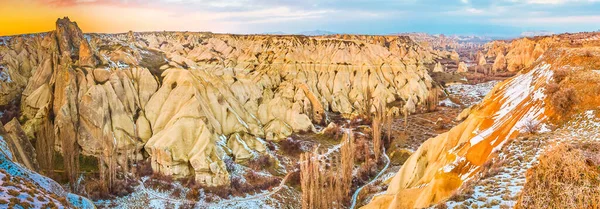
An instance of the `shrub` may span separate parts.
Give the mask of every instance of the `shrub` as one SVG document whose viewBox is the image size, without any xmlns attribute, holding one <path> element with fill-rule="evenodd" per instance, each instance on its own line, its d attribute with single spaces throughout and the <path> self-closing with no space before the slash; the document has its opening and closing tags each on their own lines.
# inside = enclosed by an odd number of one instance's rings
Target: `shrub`
<svg viewBox="0 0 600 209">
<path fill-rule="evenodd" d="M 140 177 L 153 175 L 153 171 L 151 165 L 150 159 L 146 159 L 148 160 L 140 161 L 138 162 L 136 168 L 135 167 L 136 174 Z"/>
<path fill-rule="evenodd" d="M 600 168 L 595 164 L 589 164 L 586 160 L 586 152 L 577 147 L 563 143 L 557 145 L 553 148 L 545 152 L 539 159 L 539 164 L 530 169 L 526 175 L 526 182 L 519 197 L 517 204 L 515 208 L 596 208 L 600 207 L 600 191 L 598 175 L 600 175 Z M 599 156 L 597 152 L 589 152 L 588 150 L 587 154 L 594 156 Z"/>
<path fill-rule="evenodd" d="M 571 74 L 571 70 L 567 68 L 561 68 L 559 69 L 554 71 L 553 77 L 555 82 L 558 83 L 559 83 L 565 79 L 565 78 Z"/>
<path fill-rule="evenodd" d="M 293 186 L 299 186 L 300 184 L 300 172 L 298 171 L 292 173 L 286 182 L 288 185 Z"/>
<path fill-rule="evenodd" d="M 258 157 L 250 160 L 249 160 L 247 164 L 249 168 L 250 168 L 253 170 L 261 170 L 264 168 L 268 168 L 272 166 L 273 164 L 272 160 L 269 155 L 262 155 Z"/>
<path fill-rule="evenodd" d="M 294 156 L 299 156 L 303 151 L 301 148 L 301 142 L 300 140 L 296 140 L 292 138 L 288 138 L 286 139 L 281 141 L 280 143 L 280 147 L 281 151 L 287 154 Z"/>
<path fill-rule="evenodd" d="M 323 132 L 323 134 L 329 137 L 334 138 L 339 138 L 339 137 L 342 133 L 342 127 L 334 123 L 332 123 L 331 126 L 326 127 Z"/>
<path fill-rule="evenodd" d="M 111 198 L 107 189 L 101 181 L 97 179 L 94 180 L 89 180 L 85 185 L 85 190 L 88 195 L 92 200 L 101 199 L 106 199 Z"/>
<path fill-rule="evenodd" d="M 447 209 L 448 208 L 446 204 L 444 203 L 439 203 L 441 204 L 437 204 L 435 207 L 435 209 Z"/>
<path fill-rule="evenodd" d="M 555 93 L 551 95 L 551 102 L 553 106 L 557 112 L 558 113 L 562 115 L 566 115 L 573 107 L 576 102 L 577 104 L 577 99 L 575 90 L 571 87 L 565 87 L 567 88 L 562 88 L 558 91 Z"/>
<path fill-rule="evenodd" d="M 529 134 L 537 134 L 540 130 L 540 123 L 534 119 L 530 118 L 529 118 L 524 121 L 523 128 L 524 133 Z"/>
<path fill-rule="evenodd" d="M 553 82 L 546 84 L 546 92 L 548 95 L 552 95 L 560 90 L 560 88 L 558 84 Z"/>
<path fill-rule="evenodd" d="M 10 189 L 9 191 L 8 189 L 8 194 L 11 196 L 15 197 L 19 195 L 20 195 L 21 191 L 20 193 L 19 191 Z"/>
</svg>

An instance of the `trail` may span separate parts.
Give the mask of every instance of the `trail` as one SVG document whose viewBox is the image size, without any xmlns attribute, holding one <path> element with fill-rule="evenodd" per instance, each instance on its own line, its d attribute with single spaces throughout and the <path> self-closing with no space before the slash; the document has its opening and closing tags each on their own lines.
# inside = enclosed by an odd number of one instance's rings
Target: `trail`
<svg viewBox="0 0 600 209">
<path fill-rule="evenodd" d="M 289 172 L 282 180 L 279 185 L 272 190 L 264 193 L 252 195 L 252 196 L 241 198 L 234 198 L 223 201 L 218 202 L 218 206 L 224 206 L 227 204 L 244 202 L 261 198 L 265 198 L 270 196 L 276 193 L 282 189 L 284 187 L 287 180 L 291 175 L 294 172 Z"/>
<path fill-rule="evenodd" d="M 360 187 L 355 191 L 352 197 L 351 206 L 348 208 L 353 209 L 357 206 L 356 205 L 357 200 L 360 192 L 363 188 L 373 183 L 379 179 L 385 171 L 389 168 L 390 162 L 390 160 L 384 148 L 383 151 L 384 156 L 387 162 L 383 169 L 376 175 L 374 179 Z"/>
</svg>

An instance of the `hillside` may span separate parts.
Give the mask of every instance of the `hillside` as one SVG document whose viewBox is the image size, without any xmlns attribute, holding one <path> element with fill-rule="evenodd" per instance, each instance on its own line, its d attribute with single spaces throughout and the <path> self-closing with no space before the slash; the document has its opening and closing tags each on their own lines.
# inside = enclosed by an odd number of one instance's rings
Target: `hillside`
<svg viewBox="0 0 600 209">
<path fill-rule="evenodd" d="M 600 87 L 597 82 L 600 78 L 598 61 L 600 52 L 594 41 L 581 44 L 572 44 L 548 49 L 528 67 L 512 78 L 498 84 L 482 102 L 469 109 L 468 117 L 458 125 L 447 132 L 425 141 L 416 152 L 412 154 L 396 175 L 389 182 L 389 187 L 385 193 L 377 196 L 364 208 L 420 208 L 448 200 L 461 186 L 470 187 L 467 182 L 479 179 L 489 161 L 512 140 L 519 140 L 517 136 L 534 132 L 558 132 L 556 128 L 561 126 L 576 114 L 588 111 L 596 111 L 600 103 L 597 92 Z M 577 39 L 571 39 L 571 42 L 580 43 Z M 570 140 L 567 135 L 563 140 Z M 533 126 L 538 130 L 532 131 Z M 593 114 L 590 119 L 596 118 Z M 512 43 L 523 41 L 517 40 Z"/>
</svg>

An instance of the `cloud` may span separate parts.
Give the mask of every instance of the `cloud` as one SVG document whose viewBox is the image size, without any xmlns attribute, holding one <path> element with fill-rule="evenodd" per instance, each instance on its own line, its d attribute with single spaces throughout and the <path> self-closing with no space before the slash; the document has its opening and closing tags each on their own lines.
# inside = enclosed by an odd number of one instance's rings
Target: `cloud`
<svg viewBox="0 0 600 209">
<path fill-rule="evenodd" d="M 464 11 L 471 14 L 483 14 L 484 12 L 484 10 L 474 8 L 470 7 L 468 9 L 467 7 Z"/>
<path fill-rule="evenodd" d="M 44 5 L 59 7 L 68 7 L 82 5 L 90 5 L 94 4 L 101 5 L 122 5 L 120 6 L 129 5 L 139 5 L 142 3 L 147 2 L 143 0 L 34 0 Z"/>
<path fill-rule="evenodd" d="M 600 0 L 511 0 L 511 2 L 521 2 L 529 4 L 554 5 L 564 4 L 571 3 L 589 3 L 600 2 Z"/>
<path fill-rule="evenodd" d="M 328 14 L 337 12 L 333 10 L 317 10 L 311 11 L 295 10 L 288 7 L 276 7 L 272 8 L 251 11 L 233 12 L 225 12 L 214 15 L 219 17 L 215 20 L 223 20 L 228 22 L 249 23 L 263 23 L 284 22 L 293 20 L 297 20 L 312 19 L 321 18 Z"/>
<path fill-rule="evenodd" d="M 521 17 L 513 18 L 507 18 L 491 19 L 491 22 L 498 23 L 506 24 L 523 25 L 546 25 L 569 24 L 595 24 L 600 22 L 600 15 L 582 15 L 578 16 L 559 16 L 537 17 L 533 17 L 525 18 Z"/>
</svg>

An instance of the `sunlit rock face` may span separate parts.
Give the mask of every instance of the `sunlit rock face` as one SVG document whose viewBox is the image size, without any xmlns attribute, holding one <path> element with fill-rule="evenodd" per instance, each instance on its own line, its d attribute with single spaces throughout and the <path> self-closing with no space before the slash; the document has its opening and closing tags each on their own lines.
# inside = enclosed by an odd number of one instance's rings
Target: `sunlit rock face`
<svg viewBox="0 0 600 209">
<path fill-rule="evenodd" d="M 552 36 L 516 39 L 512 41 L 494 41 L 484 45 L 487 51 L 486 56 L 495 58 L 493 65 L 493 71 L 506 71 L 515 72 L 531 66 L 544 52 L 553 47 L 558 47 L 571 44 L 570 41 L 571 37 L 561 37 L 557 35 L 556 36 Z"/>
<path fill-rule="evenodd" d="M 451 196 L 464 182 L 476 178 L 482 169 L 482 165 L 490 159 L 493 152 L 502 148 L 505 143 L 525 130 L 527 123 L 541 124 L 542 131 L 550 131 L 546 128 L 546 124 L 560 123 L 565 117 L 557 113 L 557 107 L 551 97 L 551 93 L 547 88 L 549 83 L 556 83 L 554 73 L 559 70 L 565 70 L 569 72 L 568 77 L 563 79 L 562 88 L 572 88 L 577 101 L 582 101 L 575 105 L 573 112 L 579 112 L 589 109 L 596 109 L 600 102 L 598 94 L 590 92 L 589 88 L 597 89 L 596 84 L 600 76 L 596 71 L 598 58 L 600 54 L 597 47 L 566 47 L 549 50 L 538 60 L 529 67 L 522 70 L 516 76 L 498 84 L 485 98 L 482 102 L 467 109 L 460 115 L 465 120 L 447 132 L 439 135 L 426 141 L 412 154 L 399 171 L 391 180 L 387 191 L 383 194 L 375 196 L 365 208 L 424 208 L 445 200 Z"/>
<path fill-rule="evenodd" d="M 404 104 L 407 112 L 415 111 L 415 106 L 425 105 L 433 94 L 432 81 L 425 66 L 433 63 L 438 56 L 402 36 L 367 36 L 343 35 L 307 37 L 297 36 L 230 35 L 206 33 L 171 33 L 83 34 L 76 24 L 67 19 L 59 19 L 56 31 L 29 36 L 12 37 L 6 46 L 0 46 L 1 64 L 12 80 L 2 82 L 2 106 L 20 98 L 20 119 L 23 130 L 30 138 L 34 139 L 41 123 L 48 120 L 53 122 L 57 139 L 56 149 L 61 150 L 60 138 L 74 139 L 82 154 L 92 156 L 114 156 L 122 169 L 128 168 L 130 163 L 150 156 L 154 171 L 177 177 L 195 176 L 197 181 L 212 186 L 229 184 L 229 176 L 222 159 L 230 156 L 237 162 L 243 162 L 265 152 L 265 141 L 283 139 L 295 132 L 315 131 L 315 124 L 324 125 L 327 119 L 325 113 L 332 112 L 353 115 L 375 110 L 367 104 L 389 103 L 399 101 Z"/>
</svg>

